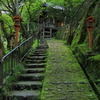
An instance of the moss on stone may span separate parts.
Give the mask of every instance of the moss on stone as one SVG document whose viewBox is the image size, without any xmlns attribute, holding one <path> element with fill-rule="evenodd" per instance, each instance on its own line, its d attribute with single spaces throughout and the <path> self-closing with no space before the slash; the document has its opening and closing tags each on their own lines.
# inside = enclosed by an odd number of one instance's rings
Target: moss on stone
<svg viewBox="0 0 100 100">
<path fill-rule="evenodd" d="M 90 100 L 90 98 L 97 100 L 96 96 L 88 82 L 88 81 L 78 62 L 74 56 L 74 55 L 70 49 L 65 45 L 64 45 L 62 41 L 54 40 L 50 40 L 49 42 L 48 40 L 49 46 L 49 51 L 48 60 L 47 64 L 45 77 L 43 87 L 41 94 L 41 100 L 59 100 L 63 99 L 68 100 L 70 99 L 83 100 L 83 99 Z M 85 84 L 80 84 L 83 83 Z"/>
<path fill-rule="evenodd" d="M 87 13 L 88 12 L 86 12 L 83 17 L 81 21 L 80 20 L 79 25 L 76 30 L 74 36 L 72 43 L 71 47 L 72 46 L 74 46 L 79 44 L 83 42 L 84 42 L 86 34 L 86 32 L 85 34 L 86 30 L 85 23 L 86 25 L 85 20 Z M 85 31 L 84 32 L 84 30 L 85 30 Z"/>
</svg>

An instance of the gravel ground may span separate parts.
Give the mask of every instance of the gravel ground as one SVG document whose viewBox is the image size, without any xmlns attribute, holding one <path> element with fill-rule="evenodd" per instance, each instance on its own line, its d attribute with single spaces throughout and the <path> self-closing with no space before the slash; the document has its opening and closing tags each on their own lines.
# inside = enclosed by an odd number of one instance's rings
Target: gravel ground
<svg viewBox="0 0 100 100">
<path fill-rule="evenodd" d="M 50 39 L 52 40 L 47 40 L 48 46 L 49 44 L 48 56 L 48 60 L 46 70 L 45 77 L 43 85 L 43 88 L 41 94 L 41 100 L 98 100 L 97 97 L 94 92 L 89 82 L 77 61 L 72 52 L 62 41 L 58 40 Z"/>
</svg>

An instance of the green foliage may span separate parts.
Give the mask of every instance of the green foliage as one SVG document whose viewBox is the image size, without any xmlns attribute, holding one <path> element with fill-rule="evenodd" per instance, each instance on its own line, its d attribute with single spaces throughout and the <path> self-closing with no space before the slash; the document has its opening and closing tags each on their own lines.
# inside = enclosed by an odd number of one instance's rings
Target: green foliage
<svg viewBox="0 0 100 100">
<path fill-rule="evenodd" d="M 4 53 L 7 54 L 11 51 L 9 50 L 5 47 L 5 49 Z"/>
<path fill-rule="evenodd" d="M 32 51 L 34 51 L 39 44 L 39 40 L 37 39 L 36 39 L 33 44 L 31 50 Z M 30 52 L 28 55 L 30 55 L 32 53 Z"/>
<path fill-rule="evenodd" d="M 59 22 L 59 20 L 62 21 L 64 20 L 64 15 L 63 10 L 57 9 L 55 9 L 51 7 L 47 7 L 46 12 L 47 10 L 48 16 L 48 17 L 53 18 L 55 17 L 57 21 L 58 20 Z"/>
<path fill-rule="evenodd" d="M 66 40 L 68 37 L 68 32 L 67 25 L 63 25 L 65 26 L 60 27 L 57 33 L 55 38 L 58 39 L 62 40 Z"/>
<path fill-rule="evenodd" d="M 47 10 L 49 17 L 56 17 L 56 19 L 63 21 L 64 21 L 64 17 L 66 16 L 68 21 L 71 20 L 72 16 L 73 18 L 73 15 L 76 11 L 79 6 L 82 2 L 83 1 L 85 0 L 58 0 L 60 1 L 56 0 L 47 0 L 47 3 L 51 5 L 48 7 L 47 6 Z M 63 7 L 63 10 L 59 9 L 53 9 L 54 6 L 58 6 Z"/>
<path fill-rule="evenodd" d="M 2 16 L 0 16 L 0 21 L 4 21 L 4 24 L 6 29 L 9 34 L 11 30 L 10 31 L 10 27 L 12 27 L 12 31 L 14 31 L 14 26 L 13 28 L 14 24 L 14 23 L 11 17 L 5 14 L 2 14 Z"/>
<path fill-rule="evenodd" d="M 100 61 L 100 54 L 90 57 L 88 58 L 93 61 L 94 60 Z"/>
<path fill-rule="evenodd" d="M 24 6 L 23 7 L 22 18 L 23 16 L 24 23 L 27 23 L 30 19 L 30 17 L 32 21 L 38 21 L 39 16 L 42 14 L 42 10 L 44 9 L 42 6 L 42 2 L 39 2 L 37 1 L 33 3 L 29 2 L 26 2 Z"/>
<path fill-rule="evenodd" d="M 40 40 L 36 39 L 33 44 L 32 47 L 34 49 L 39 45 L 39 41 Z"/>
<path fill-rule="evenodd" d="M 38 24 L 40 15 L 42 15 L 42 11 L 45 9 L 41 6 L 43 6 L 43 2 L 40 0 L 34 0 L 36 1 L 31 0 L 27 0 L 24 5 L 24 7 L 23 5 L 20 9 L 21 12 L 22 10 L 21 14 L 21 18 L 22 17 L 24 22 L 23 23 L 24 27 L 28 27 L 30 29 L 27 31 L 37 31 L 38 27 Z"/>
<path fill-rule="evenodd" d="M 45 0 L 48 2 L 56 4 L 63 4 L 64 2 L 64 0 Z"/>
<path fill-rule="evenodd" d="M 9 51 L 7 48 L 7 38 L 10 36 L 8 35 L 15 31 L 14 28 L 14 23 L 12 19 L 9 15 L 4 14 L 3 13 L 1 17 L 0 15 L 0 21 L 3 22 L 4 22 L 4 26 L 2 26 L 3 28 L 3 30 L 0 30 L 0 34 L 2 38 L 2 40 L 4 47 L 5 51 L 4 51 L 6 55 Z M 6 34 L 3 32 L 6 31 Z"/>
</svg>

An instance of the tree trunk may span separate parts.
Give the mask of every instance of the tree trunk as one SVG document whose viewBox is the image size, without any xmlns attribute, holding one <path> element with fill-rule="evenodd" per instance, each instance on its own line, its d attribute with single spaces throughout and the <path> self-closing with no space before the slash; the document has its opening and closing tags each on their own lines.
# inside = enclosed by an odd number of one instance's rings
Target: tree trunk
<svg viewBox="0 0 100 100">
<path fill-rule="evenodd" d="M 1 34 L 0 37 L 0 60 L 4 55 L 4 48 L 3 43 L 1 39 Z"/>
<path fill-rule="evenodd" d="M 0 22 L 0 59 L 3 57 L 4 53 L 4 48 L 3 43 L 1 37 L 1 20 Z M 0 10 L 0 12 L 0 17 L 2 14 Z"/>
<path fill-rule="evenodd" d="M 14 44 L 15 38 L 15 33 L 10 33 L 9 35 L 4 25 L 4 21 L 1 21 L 1 27 L 7 41 L 7 49 L 12 50 L 15 46 L 15 42 Z"/>
</svg>

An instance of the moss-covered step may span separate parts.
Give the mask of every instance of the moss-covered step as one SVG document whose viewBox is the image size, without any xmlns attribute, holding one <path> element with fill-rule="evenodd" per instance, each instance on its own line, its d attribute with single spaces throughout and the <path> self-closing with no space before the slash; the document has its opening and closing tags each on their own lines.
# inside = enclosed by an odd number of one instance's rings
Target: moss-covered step
<svg viewBox="0 0 100 100">
<path fill-rule="evenodd" d="M 39 54 L 32 53 L 28 55 L 31 56 L 47 56 L 47 54 L 46 54 L 42 53 L 44 54 L 38 53 Z"/>
<path fill-rule="evenodd" d="M 46 56 L 28 56 L 27 59 L 38 60 L 43 60 L 47 58 Z"/>
<path fill-rule="evenodd" d="M 46 52 L 47 51 L 43 49 L 39 49 L 35 51 L 34 54 L 45 54 Z"/>
<path fill-rule="evenodd" d="M 42 82 L 38 81 L 18 81 L 14 83 L 13 84 L 13 89 L 16 90 L 23 90 L 27 89 L 28 90 L 32 90 L 41 89 L 42 87 Z"/>
<path fill-rule="evenodd" d="M 45 68 L 26 68 L 25 71 L 27 73 L 41 73 L 45 72 Z"/>
<path fill-rule="evenodd" d="M 75 57 L 75 56 L 69 48 L 65 45 L 64 46 L 64 42 L 59 40 L 48 40 L 49 48 L 49 52 L 48 59 L 44 81 L 42 90 L 41 95 L 41 100 L 98 100 L 98 98 L 89 82 L 89 81 L 86 76 L 80 65 Z"/>
<path fill-rule="evenodd" d="M 19 80 L 22 81 L 20 80 L 24 81 L 22 80 L 27 81 L 42 81 L 43 80 L 45 75 L 43 74 L 45 73 L 33 73 L 29 74 L 24 74 L 20 75 Z"/>
<path fill-rule="evenodd" d="M 31 90 L 30 91 L 28 90 L 24 90 L 22 91 L 11 91 L 8 96 L 8 100 L 39 100 L 40 92 L 41 91 L 37 91 L 33 90 L 35 91 Z"/>
<path fill-rule="evenodd" d="M 28 59 L 24 62 L 29 63 L 46 63 L 46 60 L 36 60 Z"/>
<path fill-rule="evenodd" d="M 28 68 L 43 68 L 47 65 L 46 64 L 40 63 L 33 63 L 27 64 L 26 62 L 25 67 Z"/>
</svg>

